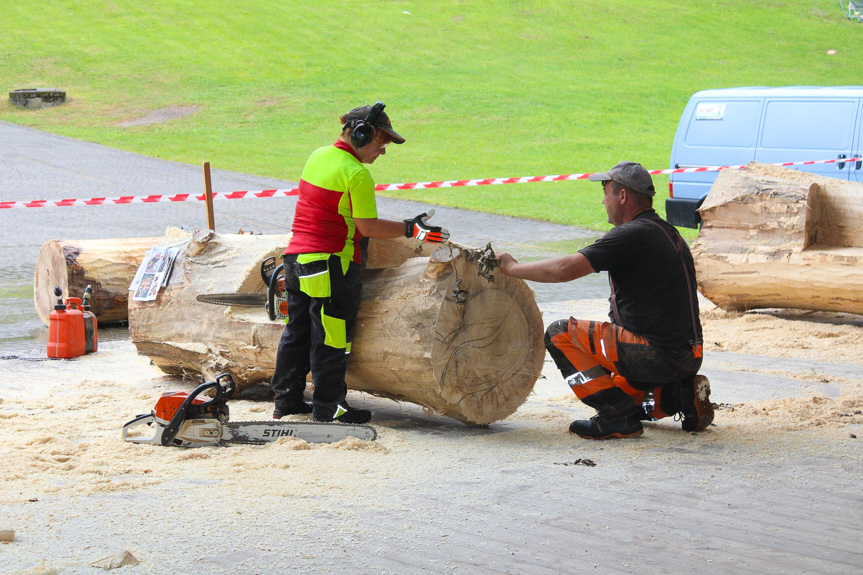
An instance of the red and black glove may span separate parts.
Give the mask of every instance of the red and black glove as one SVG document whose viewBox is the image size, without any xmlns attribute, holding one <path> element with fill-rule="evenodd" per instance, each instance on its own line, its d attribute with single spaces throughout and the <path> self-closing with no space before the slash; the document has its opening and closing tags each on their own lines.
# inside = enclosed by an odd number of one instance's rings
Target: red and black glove
<svg viewBox="0 0 863 575">
<path fill-rule="evenodd" d="M 430 226 L 427 221 L 435 214 L 433 209 L 425 213 L 419 215 L 412 219 L 404 220 L 406 228 L 405 231 L 405 237 L 411 238 L 412 237 L 425 242 L 434 243 L 442 243 L 448 240 L 450 236 L 449 232 L 445 229 L 437 226 Z"/>
</svg>

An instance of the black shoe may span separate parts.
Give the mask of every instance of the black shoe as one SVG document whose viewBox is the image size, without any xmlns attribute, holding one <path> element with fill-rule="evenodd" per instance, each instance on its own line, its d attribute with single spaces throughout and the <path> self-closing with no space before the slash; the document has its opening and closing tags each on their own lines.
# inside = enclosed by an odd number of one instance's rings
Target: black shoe
<svg viewBox="0 0 863 575">
<path fill-rule="evenodd" d="M 363 424 L 370 421 L 372 415 L 369 410 L 355 409 L 343 402 L 339 404 L 314 405 L 313 420 L 319 422 L 328 422 L 337 421 L 342 423 L 355 424 Z"/>
<path fill-rule="evenodd" d="M 572 422 L 569 428 L 571 433 L 587 439 L 602 439 L 635 437 L 643 434 L 643 426 L 638 414 L 620 418 L 611 418 L 603 414 L 598 414 L 589 420 L 577 420 Z"/>
<path fill-rule="evenodd" d="M 702 375 L 696 375 L 681 381 L 679 393 L 679 402 L 682 418 L 682 428 L 686 431 L 701 431 L 711 424 L 714 418 L 714 409 L 710 399 L 710 386 L 708 378 Z"/>
<path fill-rule="evenodd" d="M 280 419 L 285 416 L 296 414 L 308 414 L 313 412 L 313 408 L 312 405 L 301 400 L 296 402 L 276 402 L 273 414 L 273 419 Z"/>
</svg>

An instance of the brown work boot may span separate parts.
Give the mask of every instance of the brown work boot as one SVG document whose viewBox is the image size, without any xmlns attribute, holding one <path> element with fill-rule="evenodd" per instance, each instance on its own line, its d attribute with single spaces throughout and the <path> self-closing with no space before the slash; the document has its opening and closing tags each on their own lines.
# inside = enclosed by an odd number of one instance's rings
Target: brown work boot
<svg viewBox="0 0 863 575">
<path fill-rule="evenodd" d="M 702 375 L 695 375 L 680 382 L 679 397 L 680 412 L 682 416 L 682 430 L 696 432 L 704 429 L 711 424 L 714 418 L 714 409 L 710 399 L 710 386 L 708 378 Z"/>
</svg>

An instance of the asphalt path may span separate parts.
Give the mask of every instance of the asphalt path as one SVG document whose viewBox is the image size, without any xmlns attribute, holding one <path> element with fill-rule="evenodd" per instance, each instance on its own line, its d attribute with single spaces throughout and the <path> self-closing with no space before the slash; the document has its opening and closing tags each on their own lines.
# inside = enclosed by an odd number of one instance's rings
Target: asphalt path
<svg viewBox="0 0 863 575">
<path fill-rule="evenodd" d="M 204 192 L 203 161 L 210 161 L 213 192 L 294 188 L 296 182 L 215 169 L 219 158 L 204 158 L 199 166 L 148 157 L 0 121 L 0 201 L 27 201 L 190 193 L 200 194 Z M 207 226 L 204 203 L 203 202 L 0 209 L 0 355 L 41 350 L 47 341 L 47 331 L 36 314 L 32 301 L 33 275 L 40 246 L 47 241 L 162 236 L 168 226 L 197 230 Z M 509 252 L 522 260 L 562 255 L 540 246 L 555 241 L 582 240 L 587 245 L 598 233 L 574 227 L 380 197 L 377 205 L 382 218 L 405 219 L 433 208 L 437 211 L 432 221 L 449 229 L 455 242 L 480 248 L 491 242 L 496 252 Z M 221 232 L 290 233 L 296 197 L 218 201 L 214 205 L 216 230 Z M 532 284 L 539 302 L 608 297 L 606 274 L 597 274 L 573 284 Z M 100 329 L 100 337 L 124 336 Z"/>
</svg>

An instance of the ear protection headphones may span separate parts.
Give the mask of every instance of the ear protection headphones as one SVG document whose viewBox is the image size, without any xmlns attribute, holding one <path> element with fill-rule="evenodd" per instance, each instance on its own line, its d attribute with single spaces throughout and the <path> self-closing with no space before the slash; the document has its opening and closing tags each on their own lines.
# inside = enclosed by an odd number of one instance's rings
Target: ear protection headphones
<svg viewBox="0 0 863 575">
<path fill-rule="evenodd" d="M 369 112 L 364 119 L 352 120 L 350 125 L 351 131 L 351 144 L 356 148 L 362 148 L 368 145 L 372 140 L 376 130 L 374 124 L 385 107 L 383 102 L 378 101 L 374 104 Z"/>
</svg>

